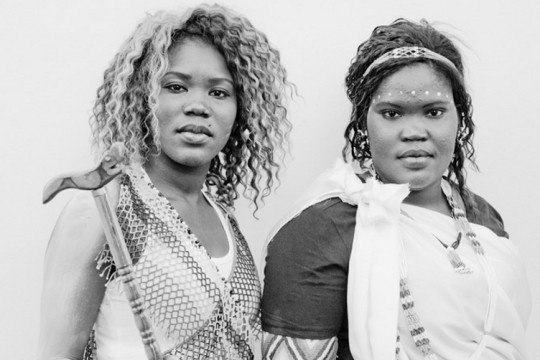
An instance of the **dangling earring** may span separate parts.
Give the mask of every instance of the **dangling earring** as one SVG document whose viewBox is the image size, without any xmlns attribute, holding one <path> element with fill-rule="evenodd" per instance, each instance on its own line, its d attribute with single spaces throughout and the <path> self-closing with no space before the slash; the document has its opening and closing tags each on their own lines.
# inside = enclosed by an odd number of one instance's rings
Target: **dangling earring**
<svg viewBox="0 0 540 360">
<path fill-rule="evenodd" d="M 372 159 L 371 154 L 369 140 L 368 135 L 366 130 L 358 129 L 355 133 L 353 143 L 353 149 L 355 156 L 359 156 L 362 160 L 360 165 L 361 167 L 361 173 L 368 173 L 371 178 L 376 178 L 376 173 L 374 168 Z"/>
<path fill-rule="evenodd" d="M 374 166 L 374 163 L 372 159 L 370 159 L 368 165 L 368 172 L 372 178 L 379 182 L 383 182 L 382 181 L 377 172 Z"/>
<path fill-rule="evenodd" d="M 463 133 L 461 129 L 459 129 L 456 137 L 456 141 L 455 145 L 454 152 L 452 155 L 451 161 L 454 161 L 455 157 L 456 159 L 456 154 L 461 151 L 462 146 L 463 148 L 464 142 L 464 137 Z"/>
<path fill-rule="evenodd" d="M 371 154 L 369 140 L 368 136 L 367 131 L 363 130 L 358 130 L 355 135 L 354 137 L 353 144 L 356 152 L 362 154 L 364 158 L 371 158 Z"/>
<path fill-rule="evenodd" d="M 464 147 L 465 141 L 465 133 L 460 129 L 458 132 L 456 139 L 456 143 L 453 156 L 452 155 L 452 159 L 454 159 L 456 153 L 462 151 L 460 150 Z"/>
<path fill-rule="evenodd" d="M 465 142 L 465 138 L 468 132 L 468 129 L 464 121 L 465 115 L 464 111 L 461 114 L 461 124 L 458 130 L 456 140 L 456 145 L 462 148 Z"/>
</svg>

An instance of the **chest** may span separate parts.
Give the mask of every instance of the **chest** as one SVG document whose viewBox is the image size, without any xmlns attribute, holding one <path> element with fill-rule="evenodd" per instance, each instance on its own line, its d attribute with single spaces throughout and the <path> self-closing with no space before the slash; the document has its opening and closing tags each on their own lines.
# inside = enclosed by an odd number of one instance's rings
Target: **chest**
<svg viewBox="0 0 540 360">
<path fill-rule="evenodd" d="M 218 207 L 205 202 L 200 206 L 195 208 L 188 206 L 184 201 L 175 201 L 170 203 L 174 208 L 187 227 L 187 230 L 193 234 L 197 241 L 207 252 L 210 257 L 215 258 L 223 257 L 231 251 L 230 246 L 231 229 L 227 218 Z"/>
</svg>

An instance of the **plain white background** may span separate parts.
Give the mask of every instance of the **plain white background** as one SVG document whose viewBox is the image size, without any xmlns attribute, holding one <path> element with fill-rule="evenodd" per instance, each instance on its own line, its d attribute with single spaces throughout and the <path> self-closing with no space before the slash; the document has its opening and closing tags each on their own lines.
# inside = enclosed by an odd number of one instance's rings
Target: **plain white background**
<svg viewBox="0 0 540 360">
<path fill-rule="evenodd" d="M 496 1 L 451 0 L 370 1 L 230 0 L 223 3 L 244 14 L 259 28 L 267 33 L 272 43 L 280 50 L 291 80 L 297 84 L 300 96 L 289 108 L 293 125 L 291 156 L 287 160 L 281 188 L 268 199 L 257 220 L 251 216 L 252 210 L 241 200 L 237 205 L 237 213 L 244 232 L 260 265 L 262 246 L 271 227 L 306 183 L 339 156 L 344 141 L 342 134 L 351 110 L 344 91 L 344 75 L 359 43 L 367 38 L 376 25 L 386 24 L 401 16 L 414 20 L 425 18 L 461 39 L 467 68 L 468 83 L 475 108 L 477 161 L 482 172 L 469 172 L 469 186 L 486 198 L 500 211 L 513 240 L 522 251 L 532 290 L 533 309 L 528 332 L 529 359 L 540 353 L 540 295 L 539 190 L 540 120 L 538 108 L 540 97 L 539 47 L 540 29 L 540 3 L 536 0 Z M 162 8 L 171 9 L 194 5 L 195 1 L 147 0 L 48 0 L 3 0 L 0 6 L 0 114 L 2 134 L 0 145 L 2 175 L 0 179 L 1 219 L 0 283 L 1 295 L 0 320 L 0 351 L 5 359 L 31 359 L 36 357 L 43 258 L 50 233 L 61 210 L 73 193 L 67 190 L 46 206 L 41 204 L 41 191 L 47 181 L 58 173 L 89 168 L 94 164 L 89 151 L 88 117 L 103 71 L 120 45 L 146 13 Z"/>
</svg>

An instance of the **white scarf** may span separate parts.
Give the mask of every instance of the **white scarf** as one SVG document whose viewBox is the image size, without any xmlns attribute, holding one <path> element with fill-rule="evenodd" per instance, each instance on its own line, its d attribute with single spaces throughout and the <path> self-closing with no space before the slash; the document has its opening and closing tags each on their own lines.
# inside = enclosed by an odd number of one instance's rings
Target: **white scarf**
<svg viewBox="0 0 540 360">
<path fill-rule="evenodd" d="M 351 164 L 338 160 L 331 169 L 321 175 L 295 205 L 289 215 L 279 222 L 270 234 L 269 239 L 272 239 L 279 229 L 305 209 L 321 201 L 338 196 L 342 201 L 357 207 L 355 232 L 349 266 L 347 298 L 349 329 L 349 346 L 354 359 L 370 360 L 391 359 L 395 358 L 399 304 L 399 291 L 401 248 L 398 227 L 401 203 L 409 193 L 408 184 L 381 184 L 370 177 L 364 184 L 356 175 Z"/>
</svg>

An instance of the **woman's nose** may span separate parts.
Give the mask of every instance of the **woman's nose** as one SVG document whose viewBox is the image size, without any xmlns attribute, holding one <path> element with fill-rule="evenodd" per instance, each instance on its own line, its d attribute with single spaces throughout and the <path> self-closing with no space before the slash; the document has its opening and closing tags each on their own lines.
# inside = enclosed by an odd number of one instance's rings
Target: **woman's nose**
<svg viewBox="0 0 540 360">
<path fill-rule="evenodd" d="M 423 120 L 420 116 L 411 116 L 404 122 L 404 126 L 401 132 L 401 139 L 404 141 L 423 141 L 427 139 L 428 133 Z"/>
<path fill-rule="evenodd" d="M 184 114 L 197 116 L 208 117 L 209 115 L 209 110 L 208 105 L 203 97 L 200 95 L 193 94 L 193 95 L 189 97 L 183 107 Z"/>
</svg>

